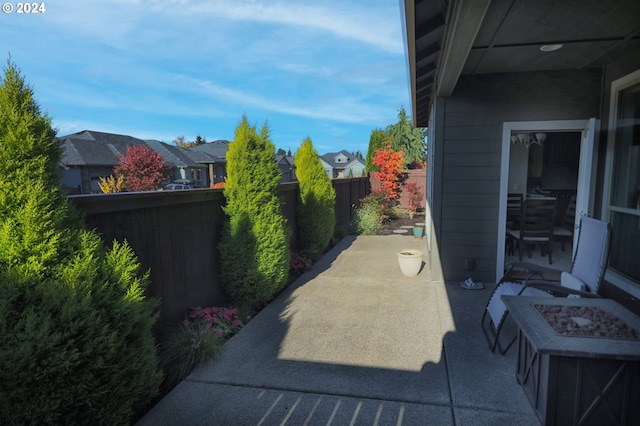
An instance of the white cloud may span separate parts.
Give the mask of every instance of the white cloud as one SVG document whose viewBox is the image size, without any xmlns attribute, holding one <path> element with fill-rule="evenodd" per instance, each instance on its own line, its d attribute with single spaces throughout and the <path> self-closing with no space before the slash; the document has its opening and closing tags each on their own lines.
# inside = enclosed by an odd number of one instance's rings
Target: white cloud
<svg viewBox="0 0 640 426">
<path fill-rule="evenodd" d="M 233 127 L 244 111 L 259 123 L 266 119 L 273 123 L 274 138 L 294 146 L 307 135 L 324 144 L 335 140 L 342 144 L 368 142 L 370 128 L 383 127 L 395 120 L 398 106 L 409 103 L 398 0 L 259 0 L 88 0 L 81 2 L 58 2 L 48 5 L 46 14 L 35 19 L 13 20 L 9 26 L 0 26 L 0 41 L 35 87 L 37 100 L 67 134 L 87 128 L 161 140 L 200 133 L 209 139 L 212 134 L 233 135 Z M 363 131 L 367 136 L 353 136 Z"/>
<path fill-rule="evenodd" d="M 131 17 L 141 20 L 147 15 L 163 16 L 170 18 L 172 22 L 185 27 L 189 25 L 194 26 L 205 20 L 211 24 L 210 30 L 214 32 L 219 24 L 224 25 L 224 20 L 252 22 L 286 26 L 307 30 L 312 29 L 319 30 L 337 37 L 361 42 L 391 52 L 402 53 L 403 47 L 401 36 L 400 12 L 396 2 L 383 2 L 383 7 L 377 2 L 358 2 L 356 7 L 351 3 L 340 1 L 307 2 L 303 1 L 235 0 L 153 0 L 149 1 L 129 0 L 116 0 L 111 2 L 100 2 L 100 11 L 113 10 L 113 5 L 118 4 L 117 9 Z M 128 19 L 125 15 L 121 28 L 126 28 Z M 396 18 L 390 21 L 389 14 Z"/>
</svg>

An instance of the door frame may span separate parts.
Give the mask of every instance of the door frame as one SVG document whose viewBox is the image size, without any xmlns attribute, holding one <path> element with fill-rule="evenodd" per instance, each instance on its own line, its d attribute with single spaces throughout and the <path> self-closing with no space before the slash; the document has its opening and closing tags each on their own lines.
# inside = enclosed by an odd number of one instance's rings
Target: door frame
<svg viewBox="0 0 640 426">
<path fill-rule="evenodd" d="M 499 205 L 497 241 L 496 276 L 496 283 L 504 276 L 505 248 L 505 240 L 504 233 L 499 231 L 506 228 L 506 210 L 508 189 L 509 169 L 512 132 L 552 131 L 557 132 L 580 132 L 581 136 L 579 172 L 578 179 L 578 193 L 576 203 L 576 223 L 579 223 L 580 217 L 586 215 L 592 215 L 594 202 L 595 180 L 595 167 L 597 163 L 597 150 L 595 136 L 599 129 L 599 120 L 593 118 L 582 120 L 523 121 L 503 123 Z M 577 236 L 575 231 L 574 241 Z M 575 250 L 575 240 L 573 246 Z"/>
</svg>

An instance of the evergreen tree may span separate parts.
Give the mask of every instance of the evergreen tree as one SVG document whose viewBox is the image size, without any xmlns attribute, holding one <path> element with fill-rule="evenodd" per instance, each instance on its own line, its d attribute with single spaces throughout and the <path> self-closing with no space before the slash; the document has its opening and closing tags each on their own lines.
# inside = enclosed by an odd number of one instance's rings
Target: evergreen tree
<svg viewBox="0 0 640 426">
<path fill-rule="evenodd" d="M 80 217 L 68 203 L 62 191 L 58 169 L 60 150 L 50 119 L 41 113 L 30 88 L 13 63 L 8 62 L 0 83 L 0 193 L 0 381 L 0 424 L 126 424 L 157 392 L 162 377 L 151 330 L 156 303 L 143 296 L 149 274 L 138 274 L 139 265 L 131 249 L 125 244 L 114 242 L 111 250 L 106 248 L 96 233 L 85 229 Z"/>
<path fill-rule="evenodd" d="M 426 159 L 426 142 L 425 144 L 426 129 L 414 128 L 404 108 L 402 106 L 398 114 L 398 122 L 388 126 L 386 130 L 393 143 L 392 147 L 394 151 L 400 151 L 404 152 L 404 158 L 407 165 L 414 162 L 419 163 L 423 163 Z"/>
<path fill-rule="evenodd" d="M 226 290 L 237 302 L 247 304 L 254 308 L 260 308 L 269 302 L 285 285 L 288 277 L 289 261 L 289 237 L 286 227 L 286 221 L 281 210 L 281 201 L 278 195 L 278 189 L 281 177 L 280 169 L 274 160 L 275 148 L 270 138 L 268 127 L 266 123 L 258 134 L 255 127 L 249 124 L 247 117 L 243 116 L 227 153 L 227 177 L 224 189 L 226 200 L 225 212 L 228 218 L 224 225 L 219 249 L 220 253 L 222 282 Z"/>
<path fill-rule="evenodd" d="M 335 228 L 335 208 L 336 194 L 331 181 L 323 167 L 318 154 L 314 148 L 310 138 L 306 138 L 295 154 L 294 161 L 296 165 L 296 173 L 299 183 L 299 196 L 297 221 L 299 246 L 303 252 L 314 260 L 319 258 L 328 245 Z"/>
<path fill-rule="evenodd" d="M 390 138 L 387 132 L 381 129 L 374 129 L 371 134 L 366 158 L 365 167 L 366 172 L 374 172 L 379 171 L 379 168 L 373 164 L 373 159 L 376 155 L 376 150 L 384 148 L 386 142 L 390 140 Z"/>
</svg>

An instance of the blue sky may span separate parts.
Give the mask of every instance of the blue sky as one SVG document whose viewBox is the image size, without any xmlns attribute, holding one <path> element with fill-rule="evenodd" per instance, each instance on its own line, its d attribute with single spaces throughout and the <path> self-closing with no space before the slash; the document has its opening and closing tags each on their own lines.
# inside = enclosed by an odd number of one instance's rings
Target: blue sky
<svg viewBox="0 0 640 426">
<path fill-rule="evenodd" d="M 275 147 L 295 151 L 305 137 L 309 136 L 320 154 L 341 150 L 366 152 L 371 131 L 396 122 L 399 108 L 404 107 L 410 115 L 410 97 L 399 0 L 147 0 L 46 1 L 44 14 L 0 13 L 0 45 L 5 65 L 9 54 L 35 92 L 40 107 L 50 115 L 60 136 L 87 129 L 171 142 L 181 134 L 191 141 L 199 134 L 209 141 L 233 138 L 234 130 L 243 114 L 260 127 L 267 120 Z"/>
</svg>

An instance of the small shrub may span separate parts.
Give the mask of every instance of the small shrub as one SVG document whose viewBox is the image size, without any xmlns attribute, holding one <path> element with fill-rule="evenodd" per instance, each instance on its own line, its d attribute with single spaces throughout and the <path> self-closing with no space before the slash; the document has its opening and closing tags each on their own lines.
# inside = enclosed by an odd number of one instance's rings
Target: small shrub
<svg viewBox="0 0 640 426">
<path fill-rule="evenodd" d="M 125 190 L 125 182 L 123 176 L 118 176 L 116 179 L 113 175 L 106 178 L 100 177 L 100 180 L 98 184 L 101 191 L 105 194 L 116 193 L 121 192 Z"/>
<path fill-rule="evenodd" d="M 244 325 L 237 308 L 214 307 L 194 308 L 174 332 L 169 335 L 165 342 L 164 368 L 167 373 L 167 379 L 170 384 L 175 384 L 192 372 L 195 368 L 215 358 L 221 349 L 224 342 L 238 332 Z"/>
<path fill-rule="evenodd" d="M 353 225 L 354 230 L 357 234 L 370 235 L 374 235 L 381 229 L 383 224 L 395 215 L 394 208 L 391 204 L 391 202 L 386 196 L 385 192 L 381 191 L 375 191 L 360 200 L 360 207 L 356 209 L 355 225 Z"/>
<path fill-rule="evenodd" d="M 313 264 L 312 259 L 296 252 L 292 251 L 290 253 L 290 275 L 294 277 L 300 277 L 303 273 L 312 269 Z"/>
<path fill-rule="evenodd" d="M 164 358 L 163 367 L 167 376 L 167 381 L 169 385 L 174 385 L 183 379 L 197 367 L 213 359 L 220 351 L 225 341 L 223 337 L 211 332 L 204 323 L 198 322 L 187 324 L 180 324 L 176 330 L 167 336 L 165 341 Z"/>
<path fill-rule="evenodd" d="M 226 339 L 230 338 L 239 331 L 243 326 L 243 322 L 240 316 L 239 310 L 236 308 L 214 307 L 198 308 L 192 309 L 187 320 L 186 318 L 183 324 L 186 325 L 197 323 L 202 323 L 211 332 Z"/>
<path fill-rule="evenodd" d="M 357 209 L 356 214 L 354 227 L 354 231 L 358 234 L 365 235 L 374 235 L 381 229 L 382 225 L 379 213 L 370 207 L 364 206 Z"/>
<path fill-rule="evenodd" d="M 407 209 L 411 218 L 414 216 L 417 211 L 421 208 L 424 195 L 419 189 L 417 184 L 415 182 L 405 183 L 405 190 L 409 193 L 408 205 Z"/>
</svg>

